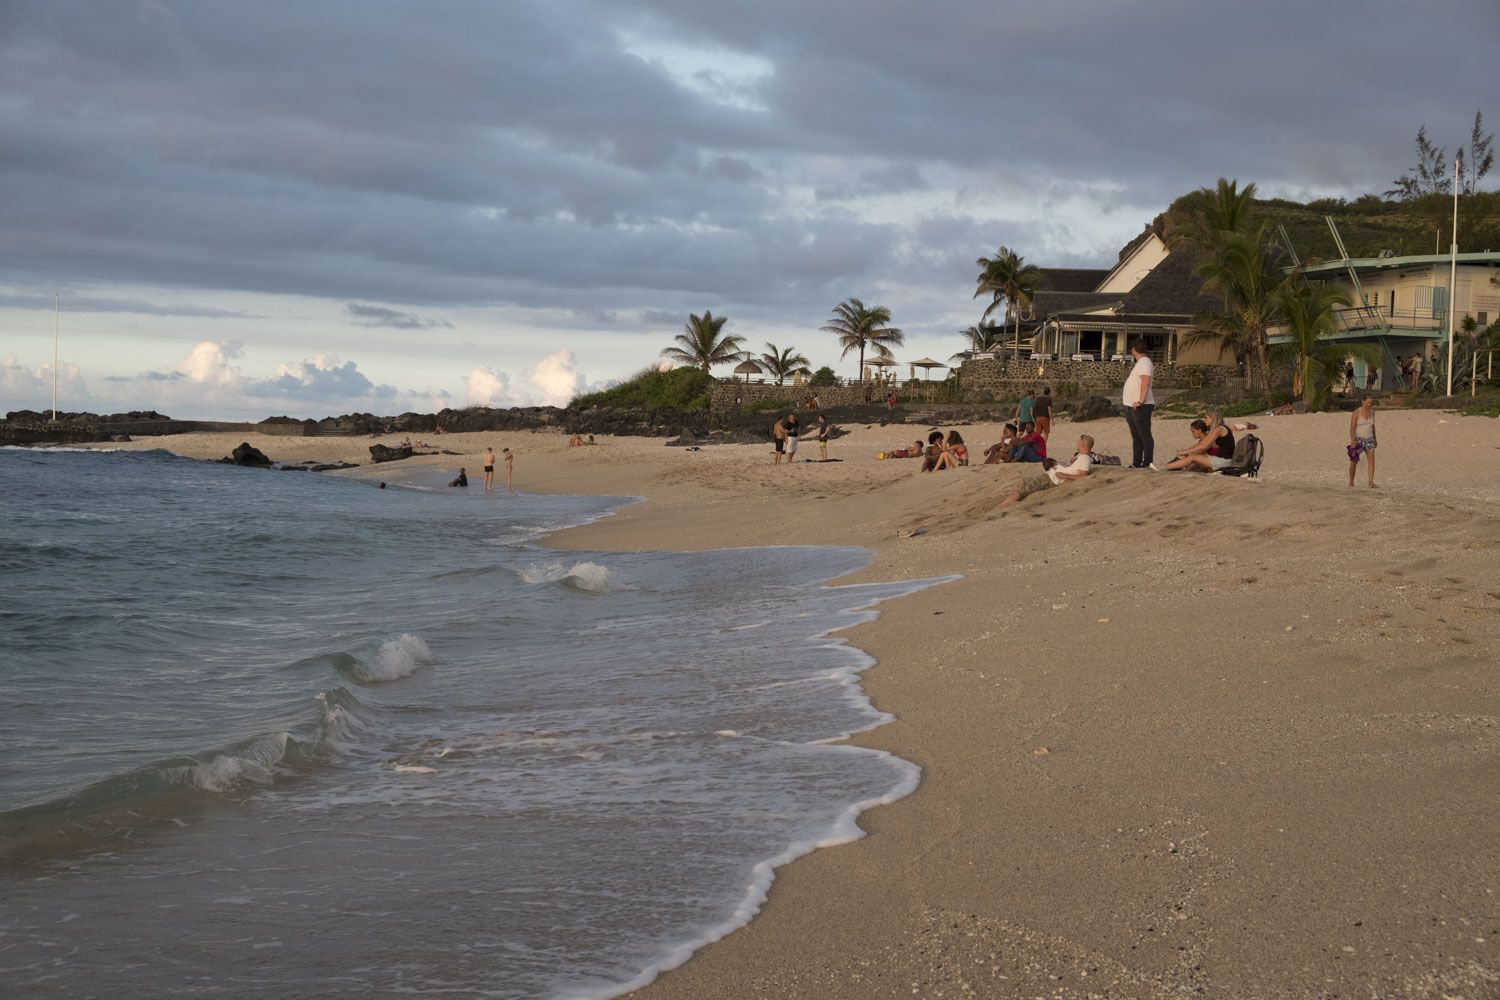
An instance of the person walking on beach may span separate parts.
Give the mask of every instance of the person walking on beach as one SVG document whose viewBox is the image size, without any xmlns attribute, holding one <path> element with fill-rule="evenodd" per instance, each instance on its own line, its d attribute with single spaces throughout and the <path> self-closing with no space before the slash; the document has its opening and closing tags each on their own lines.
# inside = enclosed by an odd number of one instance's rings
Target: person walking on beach
<svg viewBox="0 0 1500 1000">
<path fill-rule="evenodd" d="M 1132 468 L 1145 468 L 1151 465 L 1154 459 L 1154 441 L 1151 428 L 1151 420 L 1154 409 L 1154 396 L 1152 388 L 1154 364 L 1147 355 L 1143 340 L 1138 339 L 1131 345 L 1131 352 L 1135 362 L 1125 382 L 1122 399 L 1127 411 L 1125 415 L 1132 439 Z"/>
<path fill-rule="evenodd" d="M 785 451 L 787 434 L 783 419 L 778 419 L 773 426 L 772 431 L 774 442 L 774 464 L 779 465 Z"/>
<path fill-rule="evenodd" d="M 820 454 L 820 461 L 826 462 L 828 459 L 827 450 L 830 428 L 824 416 L 820 414 L 817 419 L 816 432 L 817 430 L 817 438 Z"/>
<path fill-rule="evenodd" d="M 487 446 L 486 450 L 483 456 L 483 487 L 485 492 L 491 492 L 494 474 L 495 456 L 492 447 Z"/>
<path fill-rule="evenodd" d="M 505 467 L 506 487 L 508 491 L 512 488 L 513 472 L 513 455 L 509 447 L 501 449 Z"/>
<path fill-rule="evenodd" d="M 1036 433 L 1045 439 L 1049 438 L 1051 426 L 1051 416 L 1053 401 L 1050 395 L 1050 387 L 1043 386 L 1038 396 L 1033 401 L 1033 416 Z"/>
<path fill-rule="evenodd" d="M 794 462 L 800 435 L 800 423 L 795 413 L 791 413 L 784 419 L 785 437 L 785 450 L 789 467 Z"/>
<path fill-rule="evenodd" d="M 1350 443 L 1347 450 L 1350 462 L 1348 485 L 1353 486 L 1361 454 L 1365 457 L 1369 488 L 1375 488 L 1375 452 L 1377 443 L 1375 425 L 1373 414 L 1373 396 L 1367 393 L 1362 398 L 1360 407 L 1351 414 L 1350 431 Z"/>
<path fill-rule="evenodd" d="M 1034 398 L 1030 395 L 1025 393 L 1019 402 L 1015 422 L 1020 426 L 1030 423 L 1034 423 L 1033 415 L 1034 411 Z"/>
</svg>

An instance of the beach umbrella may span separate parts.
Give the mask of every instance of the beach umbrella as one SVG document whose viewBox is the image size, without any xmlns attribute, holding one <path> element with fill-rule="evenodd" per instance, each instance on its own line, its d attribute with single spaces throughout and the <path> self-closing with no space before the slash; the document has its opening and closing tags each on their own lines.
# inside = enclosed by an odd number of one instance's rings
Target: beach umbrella
<svg viewBox="0 0 1500 1000">
<path fill-rule="evenodd" d="M 948 367 L 946 365 L 933 359 L 925 357 L 916 361 L 910 363 L 913 368 L 924 368 L 930 379 L 930 372 L 931 368 Z"/>
</svg>

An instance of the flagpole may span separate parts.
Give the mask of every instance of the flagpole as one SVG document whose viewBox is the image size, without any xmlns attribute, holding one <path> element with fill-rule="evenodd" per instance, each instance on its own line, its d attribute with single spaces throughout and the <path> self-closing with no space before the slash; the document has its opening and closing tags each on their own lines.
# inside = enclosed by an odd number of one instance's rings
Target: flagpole
<svg viewBox="0 0 1500 1000">
<path fill-rule="evenodd" d="M 54 297 L 54 355 L 53 378 L 52 422 L 56 422 L 58 418 L 58 346 L 60 334 L 59 294 L 55 292 Z"/>
<path fill-rule="evenodd" d="M 1456 272 L 1458 248 L 1456 231 L 1458 212 L 1459 178 L 1460 158 L 1455 158 L 1453 216 L 1453 225 L 1450 261 L 1447 373 L 1446 396 L 1453 396 L 1453 376 L 1455 323 L 1457 290 L 1456 283 Z"/>
</svg>

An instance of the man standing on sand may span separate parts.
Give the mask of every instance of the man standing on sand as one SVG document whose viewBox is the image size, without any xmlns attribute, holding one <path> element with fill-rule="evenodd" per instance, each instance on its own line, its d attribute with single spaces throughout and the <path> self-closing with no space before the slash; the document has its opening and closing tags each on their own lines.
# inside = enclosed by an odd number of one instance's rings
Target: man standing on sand
<svg viewBox="0 0 1500 1000">
<path fill-rule="evenodd" d="M 1154 461 L 1154 441 L 1151 428 L 1151 419 L 1154 408 L 1154 396 L 1152 388 L 1154 365 L 1146 353 L 1144 341 L 1138 338 L 1131 346 L 1131 352 L 1135 362 L 1124 385 L 1122 401 L 1126 409 L 1126 418 L 1132 439 L 1132 468 L 1146 468 Z"/>
<path fill-rule="evenodd" d="M 779 465 L 785 450 L 787 434 L 783 419 L 778 419 L 772 429 L 774 441 L 774 464 Z"/>
<path fill-rule="evenodd" d="M 817 439 L 820 452 L 820 461 L 826 462 L 828 460 L 827 451 L 827 445 L 829 437 L 830 428 L 824 416 L 820 414 L 817 419 Z"/>
<path fill-rule="evenodd" d="M 501 450 L 505 465 L 506 483 L 507 490 L 512 489 L 513 469 L 513 460 L 514 456 L 509 448 L 505 448 Z"/>
<path fill-rule="evenodd" d="M 484 492 L 491 492 L 492 487 L 494 472 L 495 456 L 492 448 L 487 446 L 486 450 L 483 456 L 483 472 Z"/>
<path fill-rule="evenodd" d="M 1018 426 L 1034 422 L 1034 399 L 1028 394 L 1024 394 L 1019 403 L 1015 421 Z"/>
<path fill-rule="evenodd" d="M 1040 389 L 1040 393 L 1033 401 L 1033 416 L 1036 432 L 1044 439 L 1050 438 L 1051 416 L 1053 401 L 1050 395 L 1050 388 L 1045 386 Z"/>
<path fill-rule="evenodd" d="M 791 413 L 784 419 L 785 441 L 785 449 L 789 466 L 794 462 L 800 435 L 800 423 L 795 413 Z"/>
</svg>

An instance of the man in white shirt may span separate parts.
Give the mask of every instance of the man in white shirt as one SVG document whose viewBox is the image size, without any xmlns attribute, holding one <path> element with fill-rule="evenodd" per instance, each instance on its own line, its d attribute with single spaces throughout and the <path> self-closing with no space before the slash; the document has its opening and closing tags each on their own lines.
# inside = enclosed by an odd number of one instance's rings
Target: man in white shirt
<svg viewBox="0 0 1500 1000">
<path fill-rule="evenodd" d="M 1124 386 L 1122 401 L 1126 409 L 1125 414 L 1132 439 L 1132 468 L 1145 468 L 1152 464 L 1154 457 L 1154 441 L 1151 428 L 1151 419 L 1155 404 L 1152 384 L 1154 380 L 1154 364 L 1146 354 L 1144 340 L 1138 339 L 1131 345 L 1131 354 L 1135 360 Z"/>
<path fill-rule="evenodd" d="M 1071 463 L 1064 465 L 1058 464 L 1047 470 L 1047 476 L 1054 485 L 1061 485 L 1071 480 L 1083 478 L 1089 474 L 1092 464 L 1092 450 L 1094 446 L 1094 439 L 1088 435 L 1081 435 L 1078 441 L 1076 453 Z"/>
</svg>

